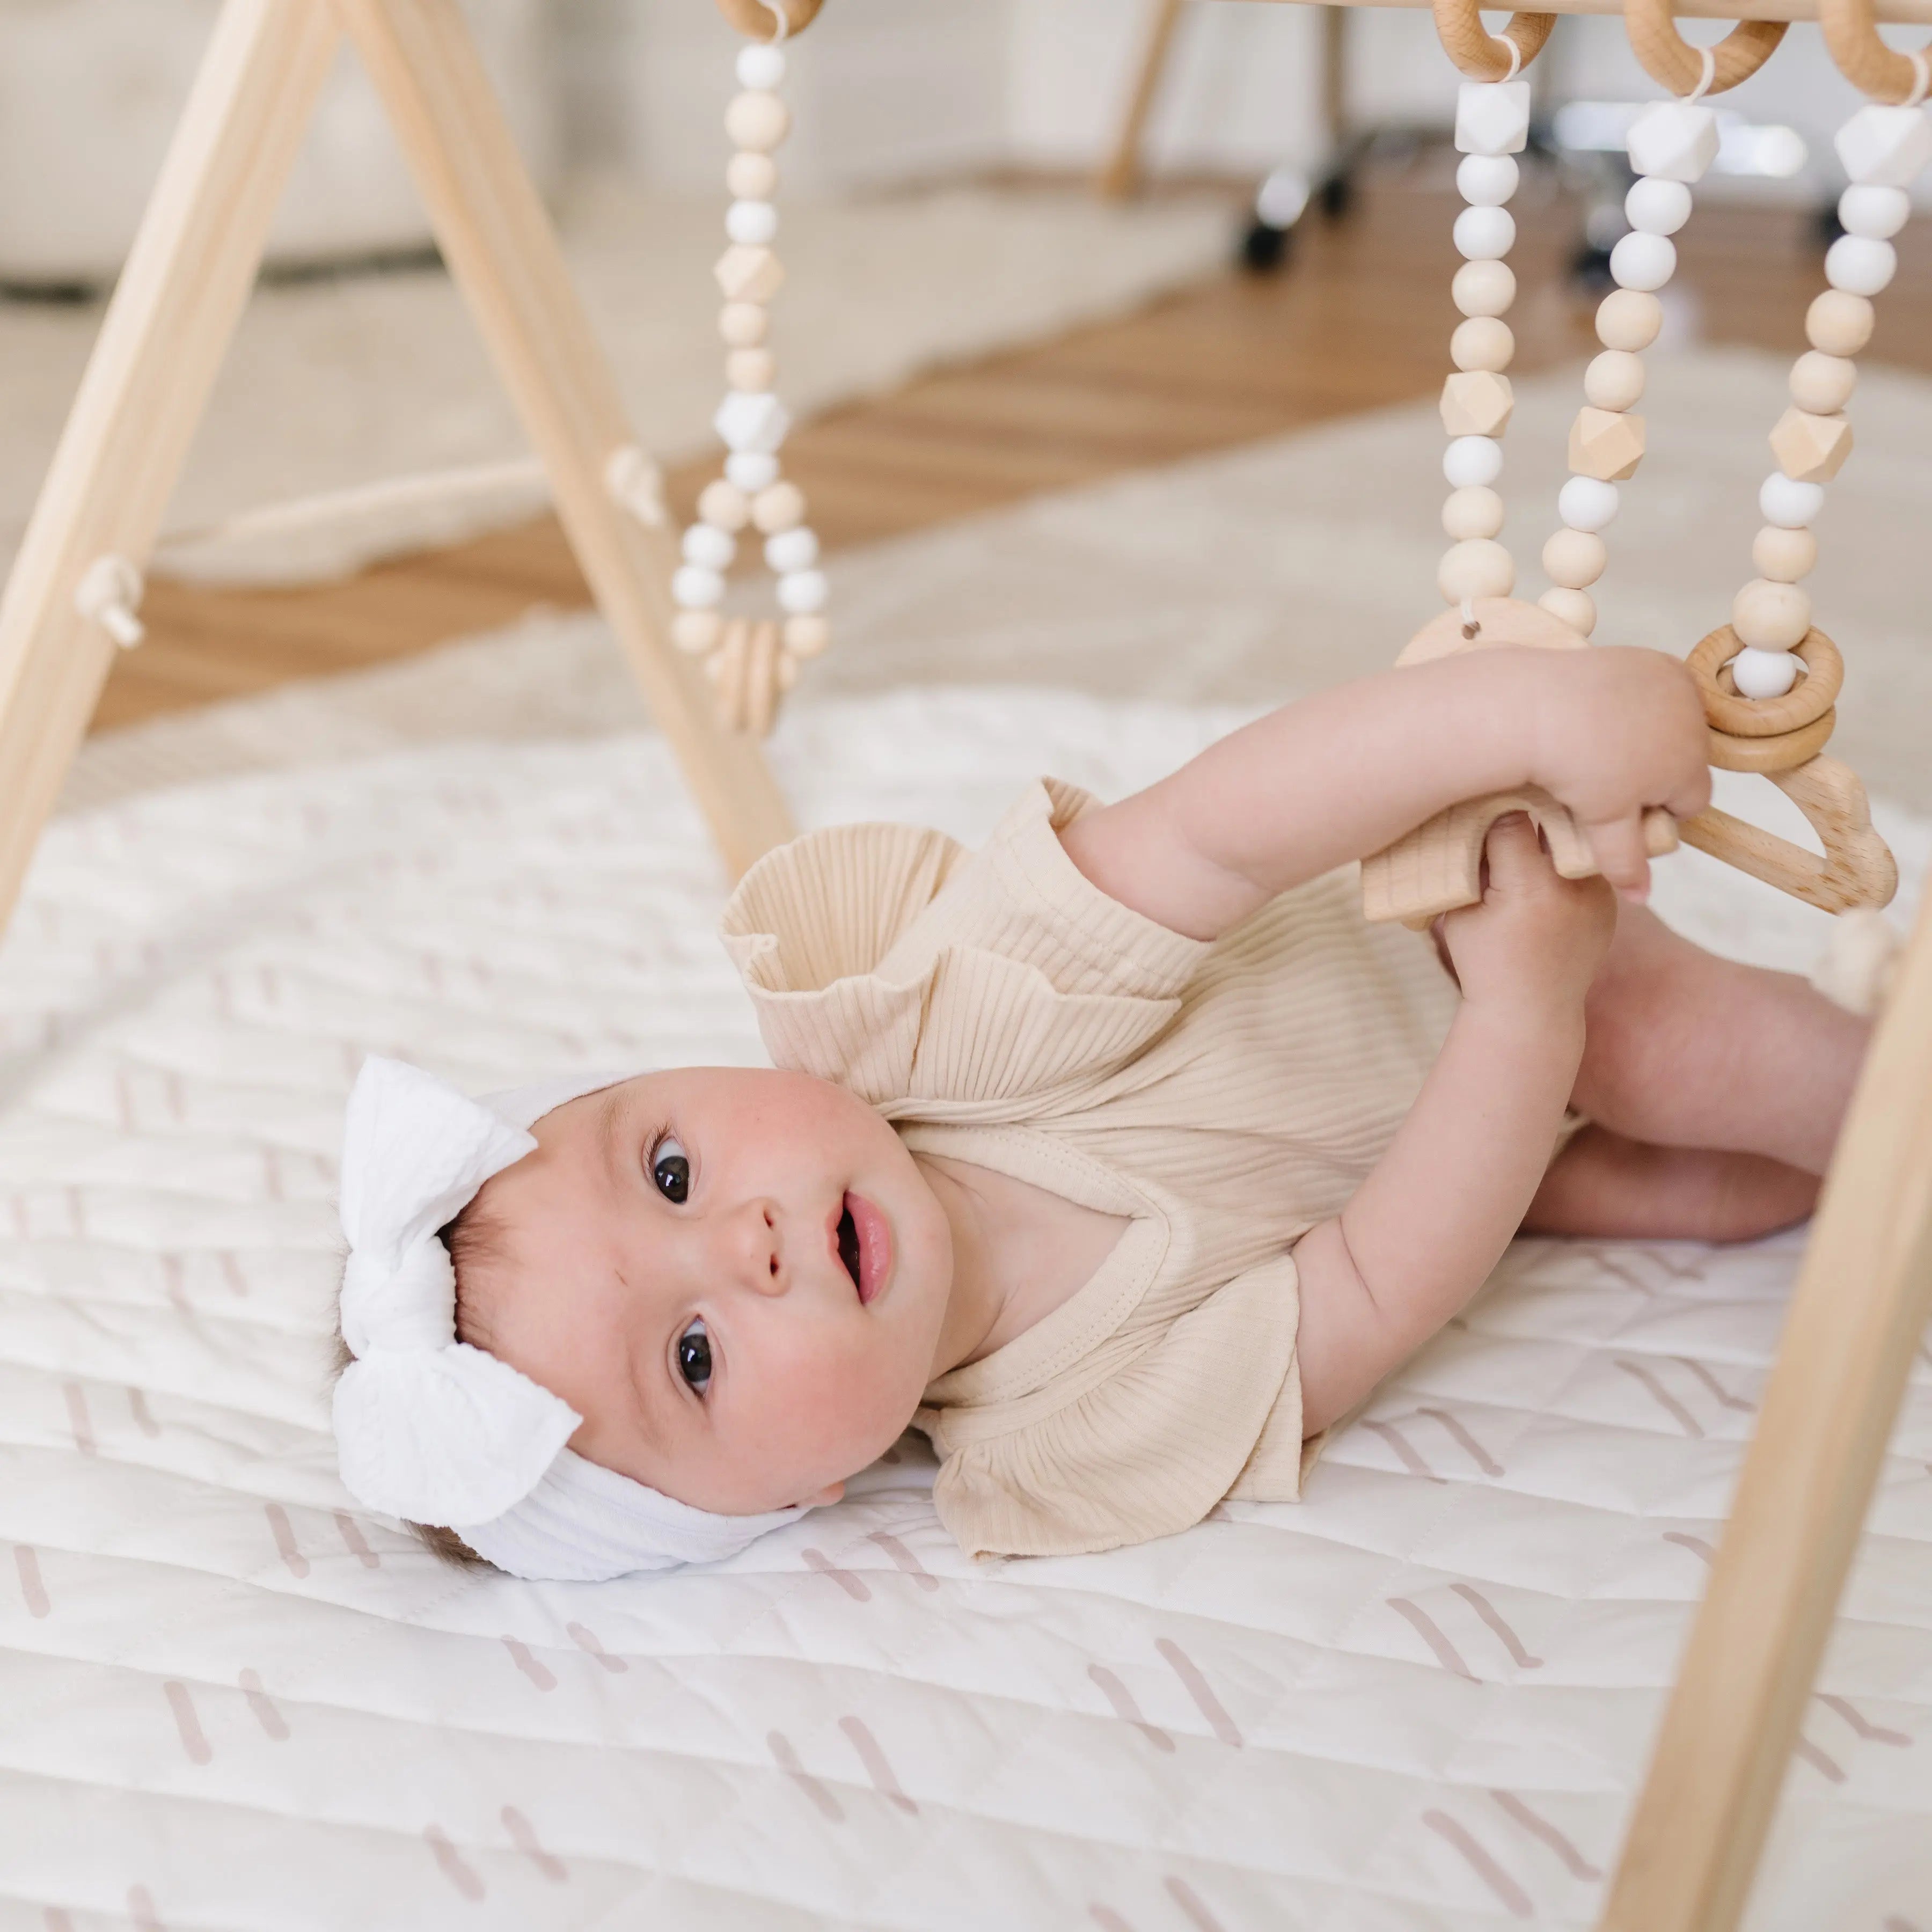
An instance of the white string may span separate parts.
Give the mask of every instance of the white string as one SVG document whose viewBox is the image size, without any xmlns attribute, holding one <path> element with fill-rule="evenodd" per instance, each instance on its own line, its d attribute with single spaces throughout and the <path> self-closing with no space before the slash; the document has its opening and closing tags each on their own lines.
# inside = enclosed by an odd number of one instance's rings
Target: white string
<svg viewBox="0 0 1932 1932">
<path fill-rule="evenodd" d="M 1910 96 L 1902 105 L 1915 109 L 1922 104 L 1932 89 L 1932 60 L 1928 60 L 1928 50 L 1920 50 L 1908 52 L 1906 57 L 1912 64 L 1916 76 L 1916 84 Z"/>
<path fill-rule="evenodd" d="M 1473 596 L 1466 596 L 1462 601 L 1460 610 L 1464 637 L 1473 639 L 1481 627 L 1475 614 Z"/>
<path fill-rule="evenodd" d="M 760 0 L 760 3 L 775 17 L 776 28 L 770 44 L 776 46 L 782 43 L 788 35 L 790 23 L 788 14 L 782 0 Z"/>
<path fill-rule="evenodd" d="M 1522 64 L 1522 56 L 1521 49 L 1516 41 L 1505 35 L 1492 34 L 1490 37 L 1496 44 L 1507 50 L 1510 63 L 1508 71 L 1502 78 L 1504 82 L 1514 80 L 1519 74 Z"/>
<path fill-rule="evenodd" d="M 1685 98 L 1688 103 L 1696 103 L 1703 98 L 1714 84 L 1716 70 L 1715 51 L 1707 46 L 1700 50 L 1701 64 L 1700 77 L 1696 86 Z"/>
</svg>

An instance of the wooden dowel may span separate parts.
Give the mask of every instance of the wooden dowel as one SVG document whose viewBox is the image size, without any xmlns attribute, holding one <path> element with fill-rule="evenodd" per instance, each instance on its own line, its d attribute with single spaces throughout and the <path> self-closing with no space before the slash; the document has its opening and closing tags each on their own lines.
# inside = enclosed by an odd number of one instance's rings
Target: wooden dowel
<svg viewBox="0 0 1932 1932">
<path fill-rule="evenodd" d="M 1141 148 L 1145 124 L 1164 75 L 1184 0 L 1153 0 L 1133 82 L 1107 160 L 1096 179 L 1100 193 L 1111 199 L 1124 199 L 1133 192 L 1139 180 Z"/>
<path fill-rule="evenodd" d="M 1672 0 L 1672 11 L 1678 18 L 1796 22 L 1816 21 L 1820 16 L 1820 0 Z M 1877 0 L 1874 17 L 1880 23 L 1932 24 L 1932 0 Z M 1623 11 L 1622 0 L 1535 0 L 1536 11 L 1562 14 L 1620 16 Z M 1353 6 L 1390 6 L 1427 9 L 1433 0 L 1328 0 L 1328 4 Z M 1282 4 L 1284 0 L 1270 0 L 1270 4 Z"/>
</svg>

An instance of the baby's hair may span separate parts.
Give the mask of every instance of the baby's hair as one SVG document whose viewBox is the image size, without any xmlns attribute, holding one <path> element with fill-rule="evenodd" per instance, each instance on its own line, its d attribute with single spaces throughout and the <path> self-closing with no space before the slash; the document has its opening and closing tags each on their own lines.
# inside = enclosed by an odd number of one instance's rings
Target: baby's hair
<svg viewBox="0 0 1932 1932">
<path fill-rule="evenodd" d="M 504 1251 L 502 1225 L 479 1208 L 476 1198 L 437 1233 L 450 1253 L 457 1280 L 457 1328 L 458 1340 L 478 1343 L 474 1333 L 465 1334 L 463 1285 L 466 1269 L 475 1270 L 502 1258 Z M 404 1526 L 434 1556 L 452 1567 L 464 1570 L 491 1570 L 496 1567 L 470 1546 L 453 1528 L 405 1520 Z M 338 1300 L 331 1382 L 339 1378 L 355 1358 L 342 1333 Z"/>
</svg>

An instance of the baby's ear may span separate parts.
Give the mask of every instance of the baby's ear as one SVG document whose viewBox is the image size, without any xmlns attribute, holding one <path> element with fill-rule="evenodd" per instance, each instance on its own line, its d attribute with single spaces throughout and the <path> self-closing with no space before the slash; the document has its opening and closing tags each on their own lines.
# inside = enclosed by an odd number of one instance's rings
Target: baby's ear
<svg viewBox="0 0 1932 1932">
<path fill-rule="evenodd" d="M 845 1486 L 842 1480 L 829 1484 L 814 1495 L 802 1499 L 802 1506 L 809 1507 L 825 1505 L 836 1503 L 842 1499 Z"/>
</svg>

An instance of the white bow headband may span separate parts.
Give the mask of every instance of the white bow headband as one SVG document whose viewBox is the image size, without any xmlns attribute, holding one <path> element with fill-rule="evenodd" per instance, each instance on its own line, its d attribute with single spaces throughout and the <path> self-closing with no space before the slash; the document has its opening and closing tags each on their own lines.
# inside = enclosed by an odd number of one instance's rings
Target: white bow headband
<svg viewBox="0 0 1932 1932">
<path fill-rule="evenodd" d="M 700 1510 L 578 1456 L 565 1445 L 583 1420 L 568 1404 L 499 1358 L 456 1339 L 454 1268 L 438 1233 L 493 1176 L 536 1148 L 528 1127 L 554 1107 L 631 1076 L 620 1073 L 567 1077 L 475 1102 L 421 1069 L 373 1056 L 364 1062 L 349 1100 L 341 1174 L 340 1216 L 350 1251 L 340 1305 L 343 1336 L 355 1359 L 335 1386 L 332 1415 L 344 1486 L 366 1506 L 412 1521 L 454 1528 L 476 1552 L 513 1575 L 548 1580 L 602 1580 L 635 1571 L 722 1559 L 802 1514 L 802 1507 L 740 1517 Z"/>
</svg>

